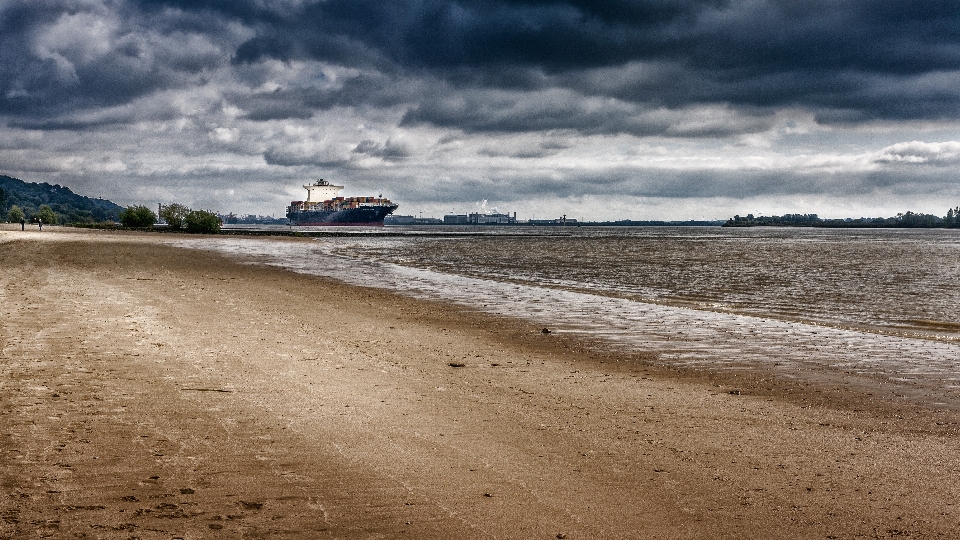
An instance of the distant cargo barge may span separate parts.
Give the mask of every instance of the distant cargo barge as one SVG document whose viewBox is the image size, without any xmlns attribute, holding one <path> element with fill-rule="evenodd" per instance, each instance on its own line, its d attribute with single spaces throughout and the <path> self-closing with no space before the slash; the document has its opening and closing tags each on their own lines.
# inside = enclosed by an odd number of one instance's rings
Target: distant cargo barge
<svg viewBox="0 0 960 540">
<path fill-rule="evenodd" d="M 344 186 L 335 186 L 320 178 L 315 184 L 303 186 L 308 191 L 307 201 L 293 201 L 287 208 L 286 215 L 294 225 L 309 226 L 383 226 L 385 217 L 397 209 L 398 205 L 382 197 L 342 197 L 338 196 Z"/>
</svg>

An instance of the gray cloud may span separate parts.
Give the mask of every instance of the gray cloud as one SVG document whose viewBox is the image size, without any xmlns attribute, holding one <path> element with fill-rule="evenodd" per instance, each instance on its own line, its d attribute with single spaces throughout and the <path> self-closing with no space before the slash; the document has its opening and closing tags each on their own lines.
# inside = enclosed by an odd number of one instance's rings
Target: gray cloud
<svg viewBox="0 0 960 540">
<path fill-rule="evenodd" d="M 381 158 L 387 161 L 399 161 L 412 154 L 410 149 L 403 143 L 388 139 L 385 143 L 382 144 L 371 140 L 363 140 L 353 149 L 352 153 Z"/>
<path fill-rule="evenodd" d="M 930 0 L 906 4 L 877 1 L 754 2 L 750 3 L 668 1 L 610 2 L 545 1 L 541 2 L 385 2 L 334 0 L 311 6 L 288 25 L 264 28 L 242 47 L 244 59 L 307 57 L 336 62 L 367 60 L 361 64 L 430 74 L 456 85 L 483 85 L 526 90 L 541 81 L 538 74 L 558 75 L 626 66 L 633 62 L 657 63 L 665 77 L 638 77 L 620 81 L 617 98 L 670 107 L 708 103 L 769 107 L 801 105 L 825 110 L 856 110 L 861 118 L 935 118 L 956 114 L 957 91 L 942 87 L 932 94 L 908 86 L 928 74 L 956 72 L 960 66 L 960 11 L 954 2 Z M 901 106 L 906 97 L 912 106 Z"/>
<path fill-rule="evenodd" d="M 51 2 L 9 5 L 2 14 L 2 111 L 11 114 L 61 114 L 72 109 L 121 104 L 162 89 L 204 83 L 205 76 L 229 60 L 235 65 L 256 63 L 268 58 L 287 62 L 303 58 L 354 67 L 377 78 L 361 74 L 342 88 L 311 100 L 296 92 L 247 96 L 264 103 L 249 107 L 251 119 L 309 118 L 308 108 L 375 98 L 404 78 L 432 78 L 456 88 L 483 87 L 525 92 L 550 87 L 575 94 L 612 98 L 641 106 L 679 108 L 707 104 L 753 107 L 805 106 L 817 111 L 823 121 L 886 118 L 943 118 L 957 115 L 957 73 L 960 68 L 960 11 L 955 2 L 936 0 L 894 4 L 883 1 L 742 2 L 649 0 L 636 2 L 542 1 L 383 2 L 370 0 L 330 0 L 323 2 L 204 2 L 200 1 L 124 2 L 120 10 L 92 3 Z M 393 97 L 416 105 L 409 120 L 449 124 L 449 104 L 428 94 Z M 541 120 L 528 129 L 552 128 L 570 116 L 575 130 L 589 112 L 570 115 L 570 104 L 552 103 L 535 112 Z M 473 120 L 477 128 L 518 130 L 493 116 L 487 121 Z M 942 84 L 916 84 L 937 76 Z M 628 123 L 611 129 L 634 130 Z"/>
</svg>

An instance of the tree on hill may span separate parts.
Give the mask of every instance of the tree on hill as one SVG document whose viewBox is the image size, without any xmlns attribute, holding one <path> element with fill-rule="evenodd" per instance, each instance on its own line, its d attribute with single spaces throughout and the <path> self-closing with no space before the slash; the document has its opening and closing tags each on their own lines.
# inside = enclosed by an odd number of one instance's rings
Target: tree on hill
<svg viewBox="0 0 960 540">
<path fill-rule="evenodd" d="M 124 227 L 133 228 L 141 228 L 152 227 L 157 220 L 157 216 L 148 207 L 141 205 L 134 205 L 127 208 L 120 213 L 120 222 Z"/>
<path fill-rule="evenodd" d="M 33 216 L 39 209 L 41 205 L 48 205 L 56 216 L 58 223 L 93 223 L 116 220 L 123 208 L 108 200 L 87 197 L 75 194 L 68 187 L 43 183 L 30 183 L 0 174 L 0 189 L 4 194 L 0 203 L 0 216 L 6 214 L 8 208 L 16 206 L 28 216 Z"/>
</svg>

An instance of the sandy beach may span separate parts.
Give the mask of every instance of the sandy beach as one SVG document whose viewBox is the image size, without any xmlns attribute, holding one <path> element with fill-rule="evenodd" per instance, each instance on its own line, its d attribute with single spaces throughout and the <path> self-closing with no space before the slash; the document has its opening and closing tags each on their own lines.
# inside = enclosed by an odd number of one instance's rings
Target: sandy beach
<svg viewBox="0 0 960 540">
<path fill-rule="evenodd" d="M 171 235 L 90 231 L 45 226 L 43 233 L 3 224 L 0 237 L 0 538 L 419 538 L 582 539 L 659 538 L 956 538 L 960 529 L 960 445 L 958 415 L 884 392 L 881 383 L 848 386 L 813 374 L 800 381 L 773 380 L 764 373 L 714 375 L 679 371 L 658 364 L 655 355 L 617 356 L 520 322 L 251 264 L 208 252 L 166 246 Z"/>
</svg>

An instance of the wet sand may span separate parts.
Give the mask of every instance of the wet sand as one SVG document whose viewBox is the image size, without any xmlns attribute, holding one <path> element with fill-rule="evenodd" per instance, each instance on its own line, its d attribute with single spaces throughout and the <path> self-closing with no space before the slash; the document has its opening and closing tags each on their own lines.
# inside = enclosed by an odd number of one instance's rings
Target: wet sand
<svg viewBox="0 0 960 540">
<path fill-rule="evenodd" d="M 0 245 L 0 538 L 571 538 L 955 538 L 960 526 L 960 443 L 956 413 L 931 408 L 861 385 L 855 390 L 827 377 L 784 382 L 758 372 L 712 375 L 658 366 L 655 356 L 626 357 L 596 352 L 564 337 L 516 322 L 271 268 L 242 264 L 215 254 L 163 245 L 166 235 L 98 232 L 46 227 L 42 233 L 1 226 Z"/>
</svg>

